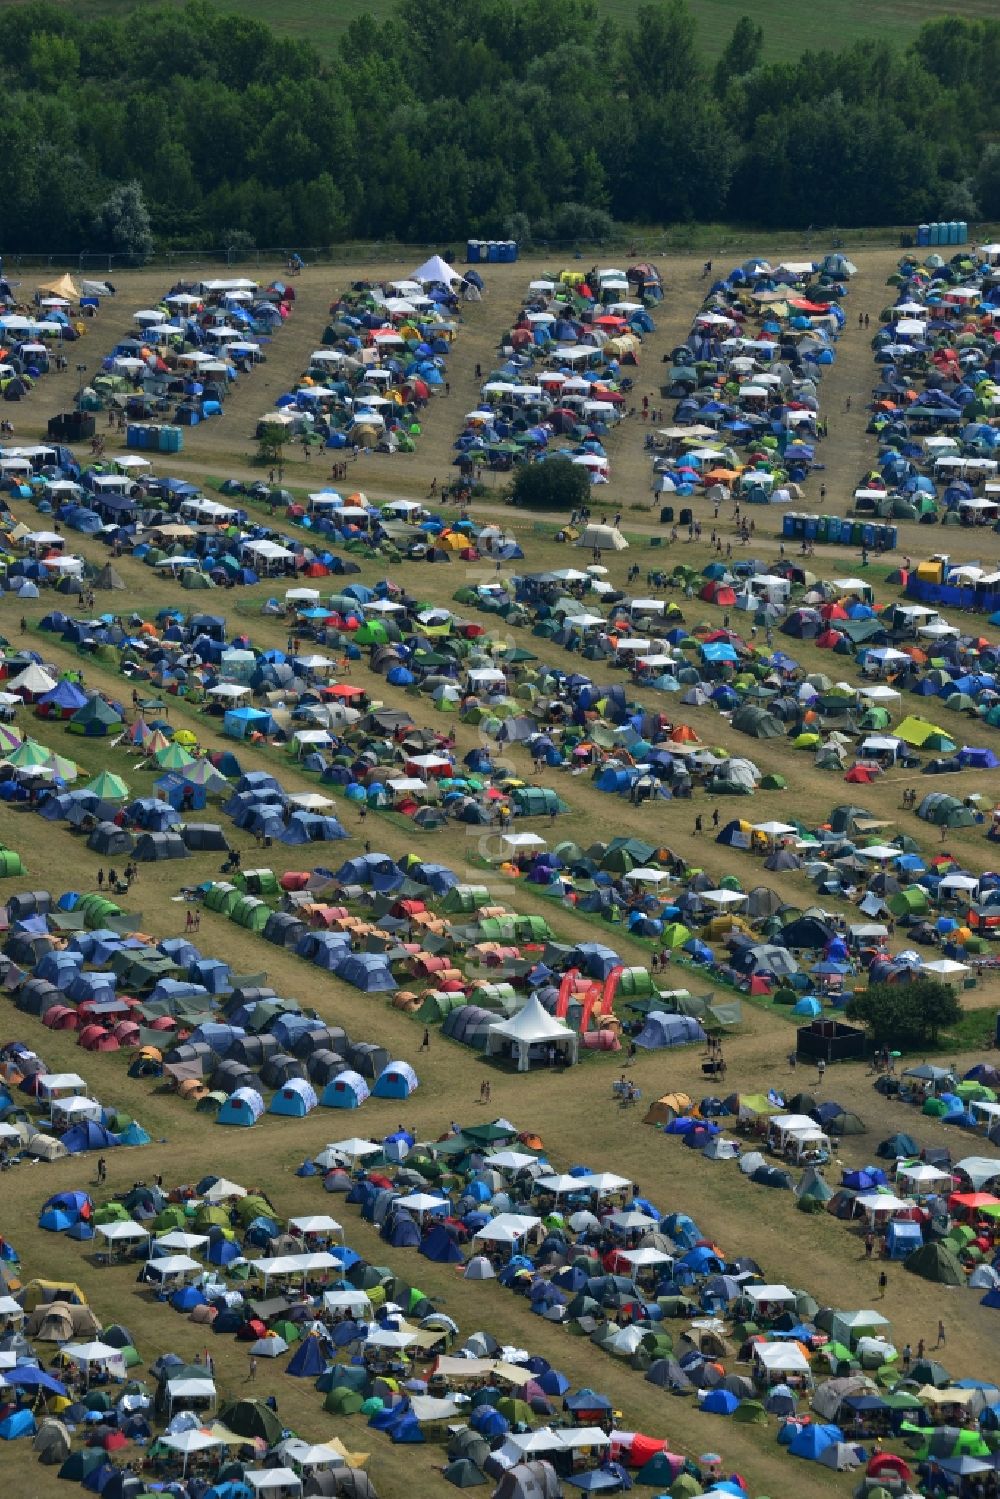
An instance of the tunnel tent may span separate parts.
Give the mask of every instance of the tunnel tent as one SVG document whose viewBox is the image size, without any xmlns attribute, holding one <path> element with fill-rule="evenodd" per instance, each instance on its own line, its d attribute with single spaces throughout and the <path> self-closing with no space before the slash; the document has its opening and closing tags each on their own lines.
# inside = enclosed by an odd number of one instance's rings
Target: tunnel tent
<svg viewBox="0 0 1000 1499">
<path fill-rule="evenodd" d="M 974 813 L 956 797 L 943 792 L 930 792 L 922 799 L 917 809 L 917 816 L 937 826 L 952 828 L 972 826 L 975 821 Z"/>
</svg>

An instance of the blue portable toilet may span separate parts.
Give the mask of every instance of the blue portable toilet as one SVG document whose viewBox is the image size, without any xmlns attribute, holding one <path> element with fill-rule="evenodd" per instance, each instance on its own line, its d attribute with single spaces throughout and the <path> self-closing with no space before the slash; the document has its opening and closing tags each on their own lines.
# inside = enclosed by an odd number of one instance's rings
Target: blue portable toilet
<svg viewBox="0 0 1000 1499">
<path fill-rule="evenodd" d="M 929 245 L 930 239 L 930 232 L 929 225 L 925 223 L 918 226 L 916 236 L 916 242 L 919 247 L 925 247 Z"/>
</svg>

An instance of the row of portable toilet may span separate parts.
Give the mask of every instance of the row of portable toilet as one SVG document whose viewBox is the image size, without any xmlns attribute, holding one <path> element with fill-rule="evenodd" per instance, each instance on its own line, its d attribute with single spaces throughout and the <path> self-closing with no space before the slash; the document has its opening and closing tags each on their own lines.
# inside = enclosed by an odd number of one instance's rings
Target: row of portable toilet
<svg viewBox="0 0 1000 1499">
<path fill-rule="evenodd" d="M 782 518 L 782 538 L 827 542 L 886 550 L 895 549 L 898 539 L 898 527 L 892 525 L 844 517 L 811 515 L 797 512 L 786 512 Z"/>
<path fill-rule="evenodd" d="M 176 453 L 182 450 L 183 444 L 182 428 L 176 426 L 146 423 L 129 423 L 126 429 L 126 446 L 130 449 L 168 453 Z"/>
<path fill-rule="evenodd" d="M 929 246 L 966 244 L 968 240 L 968 224 L 964 221 L 949 221 L 920 224 L 917 229 L 917 245 L 922 247 Z"/>
<path fill-rule="evenodd" d="M 518 259 L 518 246 L 514 240 L 497 241 L 493 240 L 485 241 L 470 238 L 467 242 L 466 262 L 470 264 L 491 263 L 515 263 Z"/>
</svg>

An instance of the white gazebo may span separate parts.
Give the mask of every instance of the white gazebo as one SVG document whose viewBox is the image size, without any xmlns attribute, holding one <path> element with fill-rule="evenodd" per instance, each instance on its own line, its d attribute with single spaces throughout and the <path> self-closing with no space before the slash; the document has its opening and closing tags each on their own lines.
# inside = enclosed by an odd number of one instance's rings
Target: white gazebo
<svg viewBox="0 0 1000 1499">
<path fill-rule="evenodd" d="M 487 1035 L 487 1055 L 495 1055 L 507 1052 L 516 1060 L 518 1072 L 528 1072 L 532 1059 L 541 1060 L 547 1056 L 550 1047 L 555 1049 L 564 1062 L 575 1064 L 578 1058 L 579 1039 L 577 1033 L 547 1013 L 536 996 L 532 996 L 524 1007 L 513 1017 L 490 1026 Z"/>
</svg>

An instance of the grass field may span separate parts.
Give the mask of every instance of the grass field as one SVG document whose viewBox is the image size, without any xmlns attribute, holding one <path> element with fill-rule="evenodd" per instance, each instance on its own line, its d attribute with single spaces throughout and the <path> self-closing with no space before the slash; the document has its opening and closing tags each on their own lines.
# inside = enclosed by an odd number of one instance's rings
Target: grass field
<svg viewBox="0 0 1000 1499">
<path fill-rule="evenodd" d="M 747 13 L 764 29 L 767 60 L 791 60 L 807 50 L 840 49 L 858 41 L 885 40 L 908 46 L 923 23 L 948 14 L 988 19 L 996 16 L 994 0 L 956 0 L 948 6 L 937 0 L 830 0 L 817 13 L 797 0 L 759 0 L 752 5 L 746 0 L 691 0 L 701 46 L 709 60 L 721 53 L 737 20 Z M 210 0 L 218 10 L 235 11 L 273 26 L 277 31 L 301 40 L 311 40 L 323 53 L 333 54 L 344 31 L 355 17 L 369 12 L 381 17 L 389 13 L 392 0 Z M 128 14 L 137 8 L 135 0 L 82 0 L 72 8 L 85 14 Z M 635 5 L 628 0 L 597 0 L 598 10 L 626 27 L 634 19 Z M 140 0 L 140 8 L 145 9 L 150 0 Z M 55 0 L 68 6 L 72 0 Z M 163 0 L 180 5 L 183 0 Z"/>
<path fill-rule="evenodd" d="M 419 1064 L 421 1088 L 405 1105 L 373 1101 L 349 1120 L 321 1111 L 302 1121 L 267 1118 L 248 1136 L 214 1127 L 152 1083 L 128 1079 L 124 1055 L 82 1054 L 69 1033 L 47 1031 L 7 1005 L 2 1032 L 37 1045 L 53 1069 L 82 1070 L 97 1095 L 137 1116 L 155 1142 L 141 1153 L 111 1152 L 107 1194 L 161 1171 L 168 1183 L 212 1171 L 266 1190 L 282 1214 L 331 1209 L 320 1185 L 293 1176 L 301 1159 L 354 1128 L 380 1136 L 404 1122 L 426 1137 L 477 1115 L 481 1061 L 435 1033 L 429 1052 L 417 1058 L 418 1026 L 379 996 L 366 996 L 207 912 L 197 942 L 244 973 L 266 968 L 270 984 L 349 1030 Z M 541 1133 L 555 1163 L 621 1170 L 668 1208 L 689 1213 L 724 1249 L 757 1257 L 771 1278 L 808 1289 L 824 1304 L 872 1305 L 877 1271 L 865 1263 L 859 1236 L 840 1221 L 797 1214 L 788 1194 L 763 1195 L 733 1168 L 708 1162 L 617 1110 L 610 1097 L 615 1060 L 596 1057 L 562 1077 L 491 1070 L 493 1112 Z M 392 1251 L 334 1198 L 357 1251 L 412 1278 L 469 1332 L 480 1326 L 543 1353 L 576 1384 L 589 1383 L 609 1393 L 627 1426 L 648 1430 L 690 1455 L 714 1447 L 748 1478 L 751 1493 L 785 1499 L 803 1487 L 846 1496 L 853 1480 L 815 1465 L 804 1471 L 776 1447 L 773 1429 L 725 1424 L 646 1384 L 640 1375 L 530 1314 L 522 1301 L 495 1286 L 470 1283 L 408 1251 Z M 165 1348 L 190 1357 L 205 1345 L 201 1329 L 145 1297 L 129 1269 L 99 1269 L 87 1262 L 87 1247 L 35 1228 L 40 1203 L 50 1192 L 84 1184 L 88 1167 L 78 1161 L 16 1170 L 2 1179 L 0 1230 L 15 1240 L 28 1275 L 79 1278 L 100 1317 L 128 1325 L 148 1365 Z M 474 404 L 476 362 L 489 369 L 498 337 L 509 326 L 529 279 L 550 266 L 536 260 L 489 270 L 485 301 L 468 309 L 448 367 L 451 397 L 433 401 L 416 455 L 359 458 L 348 483 L 374 497 L 425 497 L 432 479 L 446 480 L 462 415 Z M 379 268 L 350 266 L 338 271 L 308 269 L 297 283 L 297 307 L 260 370 L 232 393 L 223 419 L 185 430 L 185 452 L 159 468 L 205 483 L 228 475 L 257 476 L 250 437 L 256 419 L 297 376 L 318 341 L 336 287 Z M 886 777 L 870 788 L 848 787 L 779 740 L 748 742 L 712 709 L 678 709 L 660 695 L 639 692 L 647 706 L 684 715 L 705 742 L 750 754 L 764 771 L 782 771 L 791 789 L 721 806 L 722 814 L 821 820 L 836 802 L 857 800 L 935 853 L 938 834 L 900 808 L 905 779 Z M 863 257 L 850 295 L 848 327 L 820 395 L 832 433 L 822 452 L 828 496 L 819 504 L 819 477 L 809 480 L 804 508 L 845 514 L 857 477 L 873 454 L 862 411 L 873 373 L 871 351 L 855 325 L 858 309 L 877 314 L 896 255 L 874 251 Z M 721 848 L 693 831 L 694 811 L 711 812 L 712 802 L 661 804 L 654 814 L 598 793 L 585 777 L 554 781 L 570 806 L 556 833 L 584 844 L 618 834 L 653 835 L 695 864 L 757 884 L 760 866 L 747 852 Z M 371 1452 L 370 1470 L 383 1496 L 441 1494 L 438 1448 L 396 1448 L 361 1422 L 328 1419 L 312 1386 L 267 1368 L 258 1374 L 257 1395 L 276 1389 L 283 1418 L 314 1440 L 338 1434 L 351 1447 Z M 885 1307 L 898 1342 L 932 1339 L 938 1314 L 948 1322 L 948 1363 L 957 1376 L 997 1375 L 996 1339 L 974 1293 L 940 1290 L 891 1266 Z M 284 646 L 285 629 L 258 613 L 274 584 L 209 595 L 180 593 L 137 561 L 116 562 L 129 592 L 99 596 L 99 607 L 152 612 L 168 604 L 225 612 L 262 647 Z M 640 421 L 625 421 L 612 437 L 613 482 L 594 501 L 622 511 L 632 550 L 611 559 L 612 582 L 623 583 L 628 563 L 662 564 L 667 554 L 648 545 L 660 527 L 649 505 L 649 465 Z M 63 827 L 2 805 L 0 839 L 23 852 L 30 873 L 24 888 L 92 889 L 99 860 Z M 870 1133 L 843 1141 L 842 1162 L 863 1165 L 882 1136 L 902 1128 L 961 1153 L 973 1142 L 874 1093 L 863 1066 L 831 1068 L 824 1090 L 866 1118 Z M 744 1025 L 726 1044 L 730 1088 L 811 1087 L 813 1072 L 786 1067 L 791 1035 L 786 1017 L 746 1005 Z M 482 882 L 479 840 L 453 827 L 419 839 L 401 818 L 371 814 L 362 830 L 351 808 L 340 807 L 351 840 L 336 850 L 335 861 L 359 850 L 361 836 L 397 858 L 412 848 Z M 183 931 L 185 907 L 177 886 L 214 877 L 221 856 L 199 855 L 180 865 L 146 865 L 127 903 L 156 937 Z M 636 392 L 656 389 L 661 357 L 684 337 L 703 293 L 696 256 L 664 262 L 669 294 L 643 352 Z M 495 896 L 518 910 L 544 914 L 561 940 L 609 940 L 628 961 L 644 962 L 648 946 L 554 904 L 528 886 L 493 874 Z M 119 292 L 76 348 L 91 370 L 131 324 L 131 314 L 167 291 L 164 272 L 116 276 Z M 33 604 L 4 599 L 0 629 L 16 641 L 22 606 L 31 645 L 62 668 L 84 666 L 88 685 L 127 698 L 124 680 L 33 629 L 58 596 L 48 593 Z M 94 771 L 106 763 L 141 791 L 152 778 L 122 751 L 39 724 L 25 711 L 20 726 Z M 697 1051 L 640 1055 L 632 1077 L 648 1099 L 673 1089 L 704 1092 Z M 553 525 L 512 515 L 495 497 L 474 508 L 517 528 L 530 570 L 569 565 L 580 558 L 552 540 Z M 477 731 L 357 666 L 351 678 L 389 706 L 408 707 L 423 724 L 456 731 L 459 756 L 477 743 Z M 49 415 L 70 406 L 76 375 L 46 376 L 26 403 L 12 409 L 18 440 L 42 435 Z M 416 596 L 444 605 L 471 576 L 466 566 L 408 563 L 392 575 Z M 19 1493 L 42 1499 L 70 1493 L 17 1442 L 4 1449 L 3 1466 Z M 916 557 L 945 544 L 962 559 L 979 555 L 983 539 L 962 529 L 945 532 L 904 527 L 899 547 Z M 966 1066 L 982 1052 L 958 1050 L 997 1010 L 1000 987 L 990 981 L 964 995 L 967 1017 L 954 1053 Z M 279 749 L 240 747 L 244 768 L 277 770 L 289 791 L 314 785 Z M 242 1392 L 246 1357 L 231 1338 L 211 1343 L 223 1395 Z M 949 835 L 948 847 L 973 870 L 991 867 L 996 852 L 977 829 Z M 171 699 L 171 723 L 193 728 L 206 748 L 221 745 L 215 722 Z M 296 454 L 286 464 L 286 484 L 319 488 L 327 466 Z M 813 568 L 824 577 L 857 570 L 858 558 L 840 549 L 819 547 Z M 809 669 L 852 675 L 851 663 L 797 642 L 796 654 Z M 761 509 L 752 553 L 776 556 L 778 513 Z M 806 906 L 812 893 L 801 875 L 768 876 L 785 901 Z M 313 862 L 316 852 L 275 845 L 265 857 L 278 872 Z M 565 666 L 565 654 L 520 629 L 503 627 L 513 642 Z M 701 601 L 682 602 L 686 622 L 721 621 L 721 611 Z M 71 546 L 96 563 L 107 557 L 102 544 L 72 532 Z M 975 782 L 987 798 L 1000 797 L 1000 771 Z M 247 868 L 263 861 L 249 837 L 238 835 Z M 703 564 L 708 547 L 681 545 L 684 561 Z M 530 773 L 528 758 L 518 749 L 509 757 L 520 774 Z M 363 562 L 361 581 L 378 580 L 378 564 Z M 873 566 L 879 597 L 895 596 Z M 14 508 L 31 525 L 37 512 L 21 503 Z"/>
</svg>

